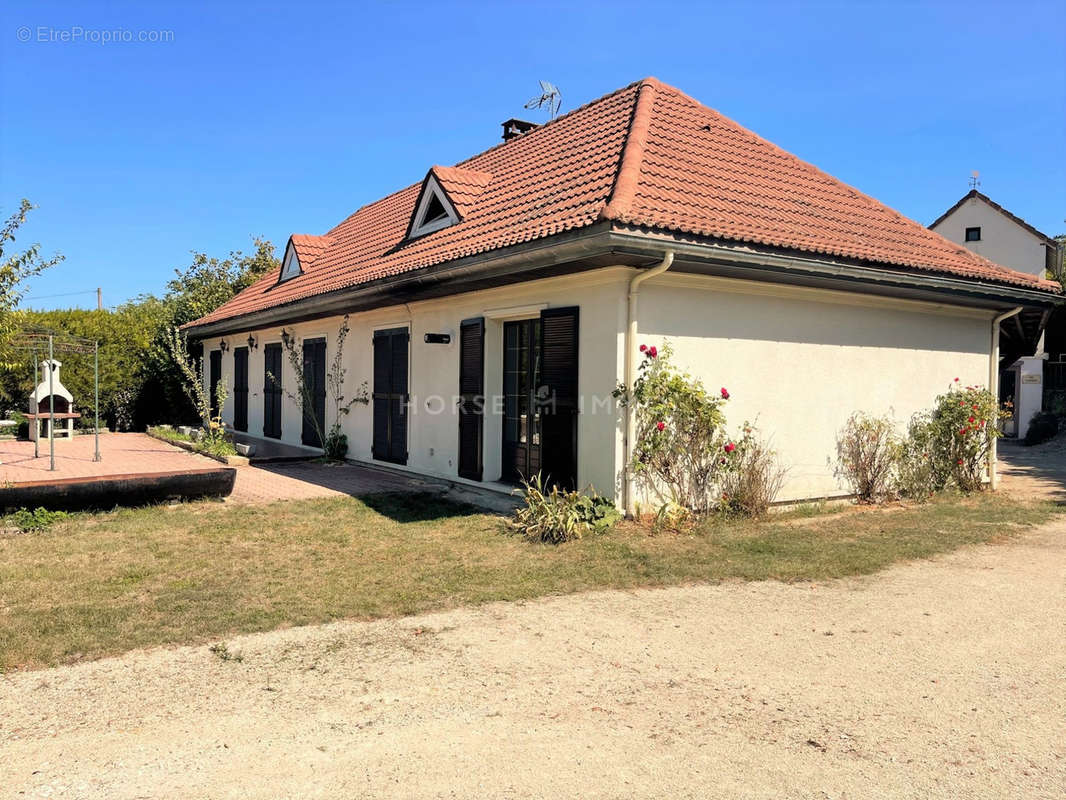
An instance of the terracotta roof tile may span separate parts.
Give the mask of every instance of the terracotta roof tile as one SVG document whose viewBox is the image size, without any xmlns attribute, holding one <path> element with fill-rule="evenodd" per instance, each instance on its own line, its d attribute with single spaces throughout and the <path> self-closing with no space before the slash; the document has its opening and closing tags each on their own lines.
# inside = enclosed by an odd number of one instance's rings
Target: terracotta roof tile
<svg viewBox="0 0 1066 800">
<path fill-rule="evenodd" d="M 306 272 L 320 255 L 328 249 L 333 239 L 329 236 L 320 236 L 304 234 L 293 234 L 289 239 L 296 253 L 302 270 Z"/>
<path fill-rule="evenodd" d="M 455 207 L 461 219 L 465 219 L 482 193 L 492 179 L 492 174 L 488 172 L 452 167 L 434 166 L 431 171 L 435 175 L 440 186 L 445 191 Z"/>
<path fill-rule="evenodd" d="M 674 88 L 649 78 L 614 92 L 452 167 L 431 168 L 463 218 L 459 223 L 411 241 L 403 241 L 422 183 L 413 185 L 358 210 L 322 237 L 292 237 L 301 255 L 306 251 L 314 268 L 279 285 L 272 273 L 191 326 L 237 316 L 378 279 L 591 225 L 599 219 L 662 230 L 683 233 L 1052 291 L 1057 284 L 1001 267 L 944 238 L 781 149 Z"/>
</svg>

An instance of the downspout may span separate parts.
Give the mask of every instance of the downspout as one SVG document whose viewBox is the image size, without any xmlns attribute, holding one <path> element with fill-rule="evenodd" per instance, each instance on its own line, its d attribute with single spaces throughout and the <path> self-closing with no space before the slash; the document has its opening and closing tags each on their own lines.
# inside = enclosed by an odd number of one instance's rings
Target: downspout
<svg viewBox="0 0 1066 800">
<path fill-rule="evenodd" d="M 998 407 L 999 399 L 999 341 L 1000 327 L 1002 322 L 1020 313 L 1024 309 L 1019 306 L 993 318 L 991 328 L 991 337 L 988 387 Z M 997 486 L 997 438 L 993 437 L 991 444 L 988 463 L 989 477 L 989 488 L 994 491 Z"/>
<path fill-rule="evenodd" d="M 636 365 L 635 352 L 638 327 L 637 304 L 640 284 L 649 279 L 663 273 L 669 269 L 675 259 L 673 250 L 666 252 L 662 261 L 653 267 L 639 272 L 630 279 L 628 291 L 627 328 L 625 337 L 624 370 L 624 383 L 627 389 L 631 390 L 636 378 Z M 632 403 L 626 403 L 626 426 L 624 442 L 624 504 L 626 516 L 633 517 L 635 509 L 635 502 L 633 484 L 633 473 L 631 465 L 636 435 L 636 417 Z"/>
</svg>

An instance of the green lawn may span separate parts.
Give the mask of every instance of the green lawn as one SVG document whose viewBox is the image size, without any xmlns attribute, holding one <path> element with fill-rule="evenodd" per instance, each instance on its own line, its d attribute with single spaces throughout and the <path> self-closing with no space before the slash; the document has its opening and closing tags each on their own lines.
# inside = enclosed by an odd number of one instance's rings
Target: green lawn
<svg viewBox="0 0 1066 800">
<path fill-rule="evenodd" d="M 346 498 L 279 503 L 255 508 L 203 503 L 76 515 L 40 533 L 0 535 L 0 670 L 76 661 L 156 644 L 203 642 L 232 634 L 346 618 L 371 619 L 494 600 L 511 600 L 597 588 L 649 586 L 729 579 L 817 580 L 872 572 L 898 560 L 926 557 L 964 545 L 998 540 L 1045 521 L 1056 512 L 1051 504 L 1021 503 L 996 496 L 944 500 L 916 508 L 853 509 L 837 513 L 798 511 L 760 522 L 713 520 L 688 533 L 657 533 L 626 523 L 603 535 L 559 546 L 532 544 L 511 535 L 502 519 L 426 496 L 381 495 L 358 500 Z"/>
</svg>

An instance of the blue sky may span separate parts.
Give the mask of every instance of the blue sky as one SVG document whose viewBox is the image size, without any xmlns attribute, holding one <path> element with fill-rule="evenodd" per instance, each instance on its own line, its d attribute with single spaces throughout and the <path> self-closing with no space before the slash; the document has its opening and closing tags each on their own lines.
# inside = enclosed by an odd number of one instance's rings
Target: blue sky
<svg viewBox="0 0 1066 800">
<path fill-rule="evenodd" d="M 543 77 L 562 88 L 564 112 L 643 76 L 655 75 L 810 162 L 926 224 L 965 193 L 970 170 L 980 170 L 983 192 L 1052 236 L 1066 230 L 1066 4 L 1060 2 L 802 3 L 451 3 L 428 3 L 6 3 L 0 23 L 0 214 L 6 218 L 24 196 L 38 205 L 20 241 L 63 253 L 67 261 L 30 286 L 30 298 L 103 287 L 106 305 L 146 292 L 158 292 L 194 249 L 218 255 L 250 246 L 252 235 L 265 235 L 282 248 L 290 232 L 322 233 L 361 205 L 422 178 L 432 163 L 451 164 L 495 144 L 504 118 L 544 116 L 521 108 Z M 86 42 L 114 31 L 168 31 L 163 42 Z M 94 296 L 31 300 L 32 307 L 92 306 Z"/>
</svg>

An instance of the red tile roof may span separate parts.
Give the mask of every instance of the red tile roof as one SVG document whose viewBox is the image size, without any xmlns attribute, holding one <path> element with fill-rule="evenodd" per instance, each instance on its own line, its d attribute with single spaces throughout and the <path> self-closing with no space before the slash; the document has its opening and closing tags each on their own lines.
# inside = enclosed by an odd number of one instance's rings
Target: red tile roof
<svg viewBox="0 0 1066 800">
<path fill-rule="evenodd" d="M 1059 285 L 1001 267 L 946 239 L 788 153 L 676 89 L 650 77 L 612 93 L 454 166 L 431 169 L 463 218 L 457 224 L 405 243 L 404 238 L 422 183 L 416 184 L 361 208 L 322 237 L 302 237 L 299 248 L 322 247 L 301 275 L 278 285 L 274 274 L 267 276 L 192 326 L 229 318 L 410 271 L 588 226 L 602 219 L 671 232 L 689 234 L 1050 291 Z"/>
<path fill-rule="evenodd" d="M 493 178 L 492 174 L 488 172 L 452 167 L 435 166 L 430 170 L 452 202 L 461 219 L 465 219 L 473 208 L 475 203 Z"/>
<path fill-rule="evenodd" d="M 320 236 L 304 234 L 293 234 L 289 239 L 296 253 L 302 271 L 306 272 L 320 255 L 328 249 L 333 239 L 329 236 Z"/>
</svg>

